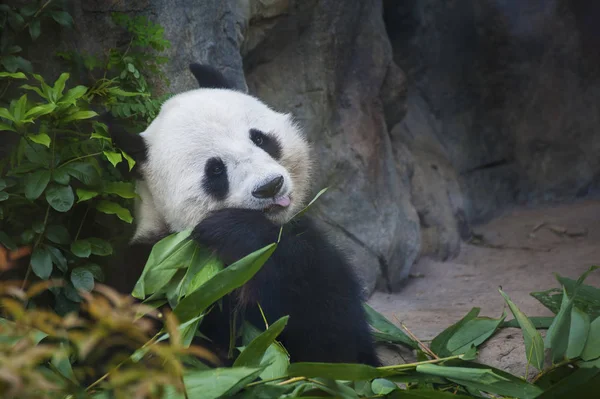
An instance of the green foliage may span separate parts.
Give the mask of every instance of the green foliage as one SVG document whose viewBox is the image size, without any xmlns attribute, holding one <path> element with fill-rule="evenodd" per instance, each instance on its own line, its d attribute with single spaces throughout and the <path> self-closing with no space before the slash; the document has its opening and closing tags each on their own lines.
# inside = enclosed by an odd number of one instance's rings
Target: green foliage
<svg viewBox="0 0 600 399">
<path fill-rule="evenodd" d="M 113 13 L 112 17 L 115 24 L 127 30 L 130 35 L 130 39 L 127 44 L 119 48 L 111 48 L 108 52 L 108 56 L 104 59 L 88 55 L 83 55 L 77 52 L 66 52 L 60 53 L 61 57 L 78 65 L 82 65 L 87 69 L 87 73 L 92 76 L 98 75 L 97 83 L 90 91 L 95 95 L 103 96 L 105 104 L 114 116 L 130 121 L 136 127 L 144 126 L 156 117 L 162 103 L 169 95 L 158 98 L 153 97 L 151 87 L 147 80 L 146 76 L 152 76 L 156 79 L 167 80 L 159 66 L 167 62 L 167 58 L 158 55 L 171 45 L 163 36 L 165 30 L 159 25 L 153 23 L 143 16 L 130 17 L 124 14 Z M 120 162 L 121 154 L 116 153 L 111 157 L 107 155 L 112 162 Z"/>
<path fill-rule="evenodd" d="M 133 218 L 130 211 L 135 194 L 133 184 L 122 174 L 133 168 L 135 161 L 113 144 L 106 126 L 98 121 L 98 111 L 108 110 L 123 118 L 124 124 L 140 131 L 158 111 L 161 102 L 153 97 L 145 75 L 156 74 L 164 59 L 151 53 L 169 47 L 161 28 L 139 17 L 115 16 L 115 29 L 122 27 L 129 33 L 130 42 L 126 49 L 109 49 L 104 58 L 92 57 L 99 61 L 86 63 L 100 75 L 85 85 L 75 83 L 71 72 L 64 72 L 52 80 L 32 72 L 33 66 L 22 57 L 16 65 L 3 51 L 16 40 L 35 40 L 40 34 L 40 21 L 49 18 L 65 28 L 74 24 L 62 1 L 37 1 L 18 9 L 0 4 L 1 29 L 0 63 L 5 70 L 0 71 L 0 134 L 11 150 L 0 161 L 0 242 L 8 249 L 27 247 L 33 252 L 27 272 L 20 273 L 21 278 L 62 279 L 66 284 L 52 289 L 57 310 L 61 313 L 76 309 L 82 300 L 77 290 L 90 291 L 97 280 L 103 280 L 102 265 L 108 264 L 116 246 L 125 244 Z M 61 57 L 73 60 L 72 53 L 63 53 Z M 28 29 L 29 37 L 18 36 Z"/>
</svg>

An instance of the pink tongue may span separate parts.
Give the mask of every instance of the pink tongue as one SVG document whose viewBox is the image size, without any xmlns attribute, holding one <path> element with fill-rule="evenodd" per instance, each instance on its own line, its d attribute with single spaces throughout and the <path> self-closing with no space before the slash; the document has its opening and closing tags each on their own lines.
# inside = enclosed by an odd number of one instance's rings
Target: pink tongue
<svg viewBox="0 0 600 399">
<path fill-rule="evenodd" d="M 289 206 L 291 202 L 289 197 L 288 196 L 284 196 L 277 199 L 275 199 L 274 203 L 278 205 L 283 207 L 287 207 Z"/>
</svg>

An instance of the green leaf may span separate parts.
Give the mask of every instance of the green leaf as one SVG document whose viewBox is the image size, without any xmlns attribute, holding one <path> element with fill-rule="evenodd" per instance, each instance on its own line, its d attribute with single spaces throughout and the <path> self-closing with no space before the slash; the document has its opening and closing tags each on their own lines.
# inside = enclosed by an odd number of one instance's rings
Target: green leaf
<svg viewBox="0 0 600 399">
<path fill-rule="evenodd" d="M 479 369 L 463 367 L 455 367 L 441 366 L 433 364 L 421 364 L 416 366 L 416 372 L 452 379 L 457 379 L 463 381 L 472 381 L 487 385 L 502 381 L 508 381 L 508 379 L 496 374 L 490 369 Z"/>
<path fill-rule="evenodd" d="M 104 151 L 103 153 L 106 157 L 108 160 L 114 167 L 121 162 L 122 162 L 122 158 L 121 154 L 115 152 L 109 151 Z"/>
<path fill-rule="evenodd" d="M 572 308 L 568 345 L 566 352 L 566 358 L 571 359 L 578 358 L 583 352 L 588 337 L 590 326 L 590 318 L 586 313 L 576 308 Z"/>
<path fill-rule="evenodd" d="M 95 280 L 99 281 L 103 281 L 104 279 L 104 274 L 101 267 L 100 266 L 96 264 L 90 263 L 85 266 L 85 269 L 89 270 L 92 274 Z M 111 250 L 112 252 L 112 247 Z"/>
<path fill-rule="evenodd" d="M 81 161 L 76 162 L 71 162 L 62 166 L 57 168 L 67 173 L 71 176 L 77 179 L 87 186 L 95 186 L 100 184 L 101 178 L 97 171 L 92 164 Z"/>
<path fill-rule="evenodd" d="M 7 55 L 0 58 L 0 63 L 5 67 L 7 71 L 11 72 L 15 72 L 20 69 L 26 72 L 31 72 L 32 68 L 31 62 L 30 62 L 22 57 L 10 55 Z"/>
<path fill-rule="evenodd" d="M 73 24 L 73 20 L 70 14 L 64 11 L 53 11 L 49 13 L 55 21 L 61 25 L 65 27 L 71 27 Z"/>
<path fill-rule="evenodd" d="M 5 201 L 9 198 L 9 194 L 6 192 L 0 192 L 0 202 Z"/>
<path fill-rule="evenodd" d="M 66 212 L 72 208 L 74 201 L 74 196 L 73 191 L 70 186 L 50 186 L 46 191 L 45 197 L 50 206 L 54 209 L 59 212 Z"/>
<path fill-rule="evenodd" d="M 539 370 L 543 370 L 544 360 L 544 343 L 540 333 L 535 328 L 531 322 L 500 288 L 499 292 L 504 298 L 514 316 L 518 321 L 524 337 L 527 361 Z"/>
<path fill-rule="evenodd" d="M 14 116 L 10 113 L 8 109 L 4 108 L 0 108 L 0 117 L 7 119 L 13 122 L 15 122 L 17 121 Z"/>
<path fill-rule="evenodd" d="M 56 104 L 45 104 L 33 107 L 26 112 L 24 116 L 26 118 L 31 118 L 35 119 L 40 117 L 41 116 L 52 113 L 56 108 Z"/>
<path fill-rule="evenodd" d="M 90 119 L 98 115 L 96 112 L 92 111 L 77 111 L 67 116 L 60 121 L 63 123 L 65 123 L 78 120 Z"/>
<path fill-rule="evenodd" d="M 461 379 L 455 378 L 449 380 L 471 389 L 514 398 L 525 399 L 534 399 L 543 391 L 538 386 L 528 383 L 522 379 L 506 372 L 489 366 L 472 362 L 458 361 L 452 361 L 445 364 L 447 366 L 454 366 L 465 367 L 473 369 L 481 369 L 490 371 L 494 374 L 503 378 L 503 380 L 495 382 L 491 384 L 487 383 L 482 383 L 475 380 L 466 381 Z"/>
<path fill-rule="evenodd" d="M 402 330 L 389 321 L 382 315 L 369 306 L 368 304 L 364 303 L 363 307 L 366 313 L 368 323 L 374 328 L 384 333 L 395 340 L 395 343 L 403 344 L 412 348 L 418 348 L 418 344 L 404 333 Z"/>
<path fill-rule="evenodd" d="M 0 78 L 4 78 L 21 79 L 27 79 L 26 75 L 24 73 L 20 72 L 14 73 L 4 72 L 0 72 Z"/>
<path fill-rule="evenodd" d="M 133 184 L 128 182 L 109 182 L 104 185 L 104 193 L 109 194 L 113 194 L 118 196 L 122 198 L 126 198 L 128 199 L 136 197 L 135 188 Z"/>
<path fill-rule="evenodd" d="M 430 345 L 430 349 L 436 354 L 441 357 L 448 357 L 454 354 L 447 348 L 448 342 L 454 335 L 461 328 L 468 322 L 475 319 L 478 315 L 480 311 L 480 308 L 473 308 L 468 314 L 456 323 L 443 331 L 437 336 L 433 339 Z"/>
<path fill-rule="evenodd" d="M 569 343 L 569 331 L 571 323 L 571 317 L 573 306 L 573 300 L 567 296 L 566 290 L 563 290 L 563 297 L 561 307 L 552 324 L 547 332 L 545 340 L 545 347 L 548 349 L 552 349 L 552 362 L 558 362 L 563 360 Z"/>
<path fill-rule="evenodd" d="M 372 367 L 367 365 L 359 364 L 329 363 L 302 362 L 291 363 L 288 369 L 288 375 L 291 377 L 306 377 L 310 378 L 317 377 L 339 380 L 350 380 L 354 381 L 369 380 L 380 377 L 385 377 L 389 372 Z"/>
<path fill-rule="evenodd" d="M 386 379 L 378 378 L 371 381 L 371 389 L 375 395 L 386 395 L 399 388 L 397 385 L 391 381 Z"/>
<path fill-rule="evenodd" d="M 67 261 L 60 249 L 47 245 L 46 248 L 51 256 L 52 262 L 55 265 L 63 272 L 67 271 L 68 269 Z"/>
<path fill-rule="evenodd" d="M 600 315 L 600 288 L 595 287 L 583 284 L 584 281 L 588 274 L 597 269 L 597 267 L 592 267 L 580 277 L 579 277 L 577 281 L 556 275 L 557 279 L 565 288 L 569 297 L 574 297 L 574 302 L 577 307 L 590 315 L 591 320 Z"/>
<path fill-rule="evenodd" d="M 91 246 L 91 253 L 98 256 L 107 256 L 111 255 L 113 251 L 110 243 L 102 239 L 93 237 L 87 239 Z"/>
<path fill-rule="evenodd" d="M 279 378 L 285 376 L 290 363 L 288 354 L 281 344 L 275 342 L 268 347 L 264 355 L 260 364 L 261 367 L 265 367 L 264 371 L 260 373 L 260 378 L 264 380 L 266 379 Z"/>
<path fill-rule="evenodd" d="M 166 285 L 176 272 L 178 267 L 184 267 L 191 258 L 196 247 L 189 237 L 191 230 L 185 231 L 170 235 L 162 239 L 157 243 L 153 247 L 141 275 L 136 284 L 132 294 L 135 298 L 144 299 Z M 189 252 L 182 252 L 183 249 Z"/>
<path fill-rule="evenodd" d="M 64 343 L 60 343 L 60 348 L 52 355 L 51 363 L 54 367 L 62 376 L 66 378 L 74 384 L 77 384 L 77 381 L 74 375 L 69 357 L 69 353 L 66 348 Z"/>
<path fill-rule="evenodd" d="M 189 398 L 214 399 L 231 396 L 238 392 L 246 385 L 254 380 L 260 373 L 263 370 L 259 368 L 249 368 L 242 367 L 238 368 L 218 368 L 207 370 L 190 372 L 184 375 L 184 384 Z"/>
<path fill-rule="evenodd" d="M 54 169 L 52 172 L 52 177 L 54 181 L 62 185 L 68 185 L 70 182 L 70 176 L 66 171 L 66 170 L 62 168 L 57 168 L 59 169 Z"/>
<path fill-rule="evenodd" d="M 69 73 L 64 72 L 66 73 L 62 73 L 56 81 L 54 85 L 52 90 L 53 94 L 53 97 L 55 101 L 62 97 L 65 86 L 66 81 L 68 80 L 70 76 Z"/>
<path fill-rule="evenodd" d="M 90 292 L 94 287 L 94 277 L 92 273 L 88 270 L 81 267 L 79 267 L 74 269 L 71 273 L 70 279 L 73 285 L 76 289 L 85 291 Z"/>
<path fill-rule="evenodd" d="M 506 316 L 501 317 L 503 318 L 496 319 L 481 317 L 470 320 L 461 325 L 459 329 L 449 338 L 446 347 L 453 355 L 463 354 L 470 350 L 473 346 L 477 347 L 483 343 L 495 333 Z"/>
<path fill-rule="evenodd" d="M 96 205 L 96 209 L 101 212 L 109 215 L 114 214 L 120 219 L 128 223 L 132 223 L 133 219 L 129 210 L 123 207 L 116 203 L 110 201 L 102 200 Z"/>
<path fill-rule="evenodd" d="M 132 170 L 136 163 L 135 160 L 128 155 L 123 151 L 121 151 L 121 153 L 126 160 L 128 164 L 129 170 L 130 171 Z"/>
<path fill-rule="evenodd" d="M 28 90 L 31 90 L 35 92 L 41 97 L 44 99 L 49 100 L 47 96 L 40 88 L 25 84 L 25 85 L 20 86 L 20 88 Z"/>
<path fill-rule="evenodd" d="M 77 240 L 72 243 L 70 247 L 72 253 L 76 256 L 82 258 L 88 258 L 92 252 L 91 243 L 87 240 Z"/>
<path fill-rule="evenodd" d="M 34 20 L 30 22 L 29 28 L 29 32 L 32 40 L 36 40 L 39 36 L 41 31 L 40 28 L 40 20 L 38 19 L 34 19 Z"/>
<path fill-rule="evenodd" d="M 76 104 L 77 100 L 83 96 L 87 92 L 88 88 L 85 86 L 79 85 L 67 91 L 67 93 L 58 100 L 58 105 L 72 105 Z"/>
<path fill-rule="evenodd" d="M 27 135 L 27 138 L 36 143 L 39 144 L 43 145 L 49 148 L 51 141 L 50 137 L 47 134 L 43 133 L 39 133 L 41 134 L 32 135 L 34 134 Z"/>
<path fill-rule="evenodd" d="M 23 119 L 24 119 L 25 111 L 27 104 L 27 94 L 23 94 L 15 104 L 14 108 L 12 111 L 12 113 L 15 119 L 15 122 L 24 122 Z"/>
<path fill-rule="evenodd" d="M 180 322 L 182 323 L 203 313 L 209 306 L 228 293 L 240 287 L 256 274 L 275 250 L 277 244 L 273 244 L 252 253 L 224 269 L 192 293 L 181 300 L 174 309 L 174 313 Z"/>
<path fill-rule="evenodd" d="M 49 168 L 50 164 L 51 156 L 49 150 L 44 146 L 34 143 L 28 141 L 24 141 L 24 153 L 26 158 L 33 163 Z"/>
<path fill-rule="evenodd" d="M 25 196 L 28 200 L 32 201 L 38 198 L 44 191 L 48 185 L 51 175 L 50 171 L 46 170 L 41 170 L 34 172 L 25 177 Z"/>
<path fill-rule="evenodd" d="M 65 226 L 59 225 L 51 225 L 46 228 L 46 237 L 51 241 L 57 244 L 61 244 L 65 245 L 70 243 L 71 239 L 68 231 Z"/>
<path fill-rule="evenodd" d="M 581 355 L 581 358 L 586 361 L 589 361 L 600 357 L 600 317 L 598 317 L 590 324 L 589 331 L 587 341 Z"/>
<path fill-rule="evenodd" d="M 30 262 L 32 267 L 32 271 L 39 277 L 44 280 L 47 280 L 50 276 L 52 272 L 52 261 L 50 253 L 47 249 L 40 247 L 36 247 L 31 255 Z"/>
<path fill-rule="evenodd" d="M 202 257 L 203 254 L 197 257 L 201 261 L 192 262 L 184 278 L 182 289 L 183 295 L 188 295 L 194 291 L 209 280 L 224 268 L 223 263 L 214 254 L 210 253 L 208 254 L 210 255 Z"/>
<path fill-rule="evenodd" d="M 16 132 L 16 130 L 11 126 L 7 124 L 3 123 L 0 122 L 0 131 L 11 131 Z"/>
<path fill-rule="evenodd" d="M 261 360 L 268 348 L 282 332 L 287 324 L 290 316 L 286 316 L 281 318 L 274 323 L 265 331 L 258 336 L 248 344 L 235 361 L 233 365 L 235 367 L 256 367 L 260 366 Z"/>
<path fill-rule="evenodd" d="M 99 195 L 99 193 L 95 191 L 93 191 L 82 189 L 76 189 L 76 191 L 78 198 L 78 203 L 81 202 L 89 200 Z"/>
</svg>

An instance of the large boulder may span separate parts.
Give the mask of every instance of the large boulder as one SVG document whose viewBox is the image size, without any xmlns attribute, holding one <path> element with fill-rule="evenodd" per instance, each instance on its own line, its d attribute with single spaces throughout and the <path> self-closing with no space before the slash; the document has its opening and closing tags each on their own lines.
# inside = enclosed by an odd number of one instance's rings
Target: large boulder
<svg viewBox="0 0 600 399">
<path fill-rule="evenodd" d="M 469 222 L 484 221 L 514 203 L 569 199 L 589 193 L 600 184 L 600 136 L 597 132 L 600 107 L 600 67 L 599 58 L 600 30 L 595 22 L 600 15 L 600 6 L 595 2 L 554 0 L 541 2 L 536 0 L 509 1 L 491 0 L 482 1 L 442 2 L 434 0 L 415 0 L 403 1 L 385 0 L 385 18 L 396 62 L 407 74 L 409 85 L 409 104 L 416 104 L 417 112 L 429 116 L 434 122 L 434 135 L 454 169 L 464 197 L 464 212 Z"/>
</svg>

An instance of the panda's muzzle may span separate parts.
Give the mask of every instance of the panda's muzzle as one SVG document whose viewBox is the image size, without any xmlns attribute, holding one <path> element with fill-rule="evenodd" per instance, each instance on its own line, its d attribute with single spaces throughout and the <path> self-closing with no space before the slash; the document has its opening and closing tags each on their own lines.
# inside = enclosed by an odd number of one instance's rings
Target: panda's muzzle
<svg viewBox="0 0 600 399">
<path fill-rule="evenodd" d="M 271 198 L 275 198 L 280 191 L 283 186 L 284 179 L 281 175 L 274 178 L 252 191 L 252 195 L 256 198 L 262 199 Z"/>
</svg>

